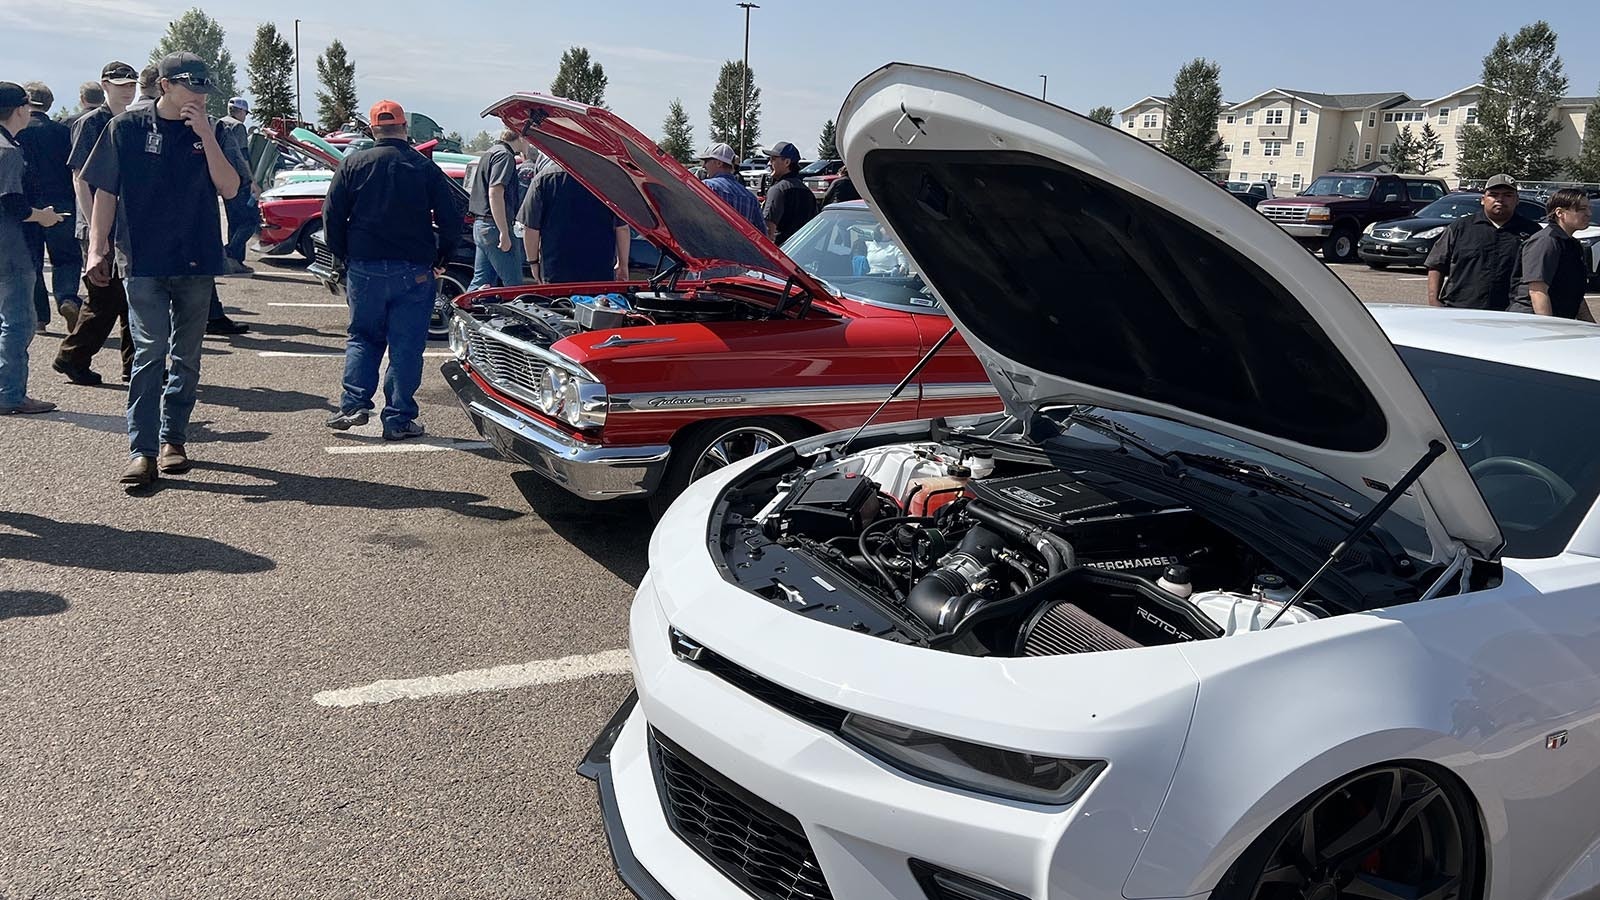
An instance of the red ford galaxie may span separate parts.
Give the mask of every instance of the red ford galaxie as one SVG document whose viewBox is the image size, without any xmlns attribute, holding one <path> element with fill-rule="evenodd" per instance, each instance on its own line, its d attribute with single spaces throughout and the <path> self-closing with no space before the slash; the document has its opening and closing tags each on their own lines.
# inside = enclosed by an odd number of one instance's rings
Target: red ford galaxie
<svg viewBox="0 0 1600 900">
<path fill-rule="evenodd" d="M 779 249 L 648 138 L 606 110 L 527 92 L 506 98 L 488 109 L 581 181 L 662 254 L 654 275 L 646 281 L 541 285 L 481 290 L 457 298 L 449 332 L 454 357 L 442 369 L 476 428 L 501 454 L 526 464 L 577 495 L 593 499 L 651 495 L 667 501 L 694 479 L 732 462 L 807 435 L 861 424 L 950 326 L 935 296 L 880 227 L 874 213 L 860 202 L 829 207 Z M 975 356 L 957 335 L 877 419 L 884 422 L 989 411 L 999 407 L 996 393 Z"/>
</svg>

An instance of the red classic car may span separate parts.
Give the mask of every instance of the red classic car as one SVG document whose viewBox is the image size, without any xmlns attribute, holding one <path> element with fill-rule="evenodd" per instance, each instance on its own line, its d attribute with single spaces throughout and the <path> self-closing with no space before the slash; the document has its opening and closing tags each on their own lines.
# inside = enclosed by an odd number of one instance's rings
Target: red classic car
<svg viewBox="0 0 1600 900">
<path fill-rule="evenodd" d="M 648 138 L 606 110 L 526 92 L 508 97 L 488 109 L 560 164 L 661 251 L 661 263 L 648 281 L 544 285 L 482 290 L 458 297 L 449 329 L 454 358 L 442 370 L 478 431 L 503 455 L 525 463 L 577 495 L 593 499 L 654 494 L 659 504 L 708 471 L 803 436 L 861 424 L 950 325 L 937 300 L 862 203 L 840 204 L 821 213 L 780 250 Z M 998 409 L 997 394 L 978 361 L 957 335 L 879 417 L 882 422 Z"/>
</svg>

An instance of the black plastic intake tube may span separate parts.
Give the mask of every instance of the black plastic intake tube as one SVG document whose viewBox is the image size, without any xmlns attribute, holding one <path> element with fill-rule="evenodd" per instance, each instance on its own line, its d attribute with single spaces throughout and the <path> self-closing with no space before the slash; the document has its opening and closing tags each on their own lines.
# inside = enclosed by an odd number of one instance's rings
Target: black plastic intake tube
<svg viewBox="0 0 1600 900">
<path fill-rule="evenodd" d="M 1044 528 L 1014 517 L 1002 511 L 992 509 L 979 503 L 972 503 L 965 506 L 965 512 L 992 529 L 1007 535 L 1035 549 L 1045 559 L 1048 576 L 1052 577 L 1076 566 L 1075 550 L 1067 540 Z"/>
</svg>

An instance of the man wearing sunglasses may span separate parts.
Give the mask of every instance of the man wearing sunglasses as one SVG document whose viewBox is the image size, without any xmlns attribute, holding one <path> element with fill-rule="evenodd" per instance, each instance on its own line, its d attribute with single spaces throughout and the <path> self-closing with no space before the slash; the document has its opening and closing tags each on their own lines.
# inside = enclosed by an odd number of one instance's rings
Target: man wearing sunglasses
<svg viewBox="0 0 1600 900">
<path fill-rule="evenodd" d="M 200 374 L 201 349 L 215 277 L 225 272 L 217 198 L 232 199 L 241 188 L 241 178 L 219 143 L 204 101 L 214 86 L 205 63 L 192 53 L 182 52 L 165 56 L 158 65 L 160 99 L 148 109 L 131 109 L 111 122 L 80 174 L 95 191 L 89 254 L 90 279 L 98 284 L 108 281 L 112 264 L 111 225 L 115 215 L 118 259 L 125 260 L 126 288 L 135 352 L 128 396 L 130 462 L 120 481 L 131 489 L 149 485 L 161 474 L 181 474 L 191 467 L 184 442 Z M 170 355 L 170 372 L 162 376 Z"/>
</svg>

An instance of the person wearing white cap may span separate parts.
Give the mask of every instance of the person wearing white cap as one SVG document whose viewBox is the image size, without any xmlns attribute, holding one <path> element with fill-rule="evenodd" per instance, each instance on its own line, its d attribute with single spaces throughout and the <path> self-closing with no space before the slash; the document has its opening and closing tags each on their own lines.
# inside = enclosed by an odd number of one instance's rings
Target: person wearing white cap
<svg viewBox="0 0 1600 900">
<path fill-rule="evenodd" d="M 758 199 L 738 178 L 733 167 L 736 157 L 731 147 L 725 143 L 713 143 L 699 155 L 706 172 L 703 183 L 716 194 L 760 233 L 766 233 L 766 226 Z"/>
<path fill-rule="evenodd" d="M 246 245 L 259 226 L 258 187 L 254 182 L 249 164 L 249 130 L 244 123 L 250 106 L 244 97 L 233 97 L 228 101 L 227 116 L 217 121 L 217 135 L 222 148 L 240 175 L 241 183 L 248 186 L 225 204 L 228 222 L 228 236 L 225 246 L 225 275 L 250 277 L 255 271 L 244 264 Z M 237 333 L 241 329 L 224 316 L 220 316 L 232 329 L 222 326 L 218 309 L 214 307 L 211 319 L 219 325 L 208 325 L 208 333 Z"/>
</svg>

